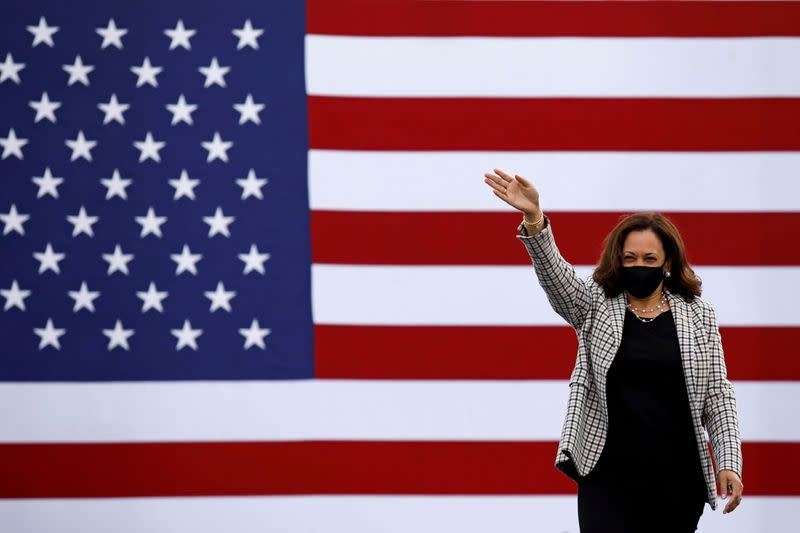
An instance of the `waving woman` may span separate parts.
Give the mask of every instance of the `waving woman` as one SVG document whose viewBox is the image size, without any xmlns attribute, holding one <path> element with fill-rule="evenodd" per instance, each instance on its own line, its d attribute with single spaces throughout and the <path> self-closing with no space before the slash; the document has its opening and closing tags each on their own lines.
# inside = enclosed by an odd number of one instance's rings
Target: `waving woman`
<svg viewBox="0 0 800 533">
<path fill-rule="evenodd" d="M 529 254 L 537 277 L 553 309 L 575 329 L 578 339 L 577 359 L 569 380 L 568 404 L 554 466 L 578 483 L 578 517 L 582 533 L 609 532 L 694 532 L 706 503 L 716 510 L 716 480 L 720 485 L 726 513 L 735 509 L 741 501 L 743 489 L 741 441 L 734 389 L 728 376 L 714 306 L 701 298 L 701 282 L 689 265 L 683 241 L 676 226 L 662 214 L 652 212 L 636 213 L 623 217 L 606 237 L 600 261 L 590 276 L 582 280 L 556 247 L 554 228 L 540 207 L 539 192 L 527 179 L 495 169 L 484 178 L 497 197 L 524 213 L 517 235 Z M 703 431 L 708 430 L 716 463 L 715 473 Z"/>
</svg>

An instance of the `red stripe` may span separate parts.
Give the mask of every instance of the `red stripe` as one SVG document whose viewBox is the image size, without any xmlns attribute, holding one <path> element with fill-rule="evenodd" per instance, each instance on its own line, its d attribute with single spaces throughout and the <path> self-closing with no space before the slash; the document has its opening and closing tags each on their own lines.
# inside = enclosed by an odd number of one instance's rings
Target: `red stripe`
<svg viewBox="0 0 800 533">
<path fill-rule="evenodd" d="M 383 150 L 488 150 L 541 151 L 545 150 L 682 151 L 759 151 L 800 150 L 800 98 L 733 98 L 727 99 L 673 98 L 364 98 L 308 96 L 310 145 L 314 149 Z"/>
<path fill-rule="evenodd" d="M 594 2 L 447 1 L 423 2 L 411 0 L 376 1 L 354 0 L 307 0 L 307 33 L 377 36 L 456 36 L 465 35 L 488 36 L 674 36 L 678 37 L 701 36 L 713 37 L 774 35 L 779 37 L 800 35 L 800 5 L 796 2 L 729 2 L 717 1 L 695 2 Z"/>
<path fill-rule="evenodd" d="M 574 330 L 569 327 L 534 327 L 380 326 L 314 325 L 315 377 L 335 379 L 567 379 L 574 363 L 577 342 Z"/>
<path fill-rule="evenodd" d="M 538 327 L 490 326 L 475 327 L 441 326 L 379 326 L 315 325 L 315 377 L 326 379 L 486 379 L 493 380 L 568 379 L 574 364 L 577 345 L 575 331 L 569 326 Z M 721 331 L 729 378 L 733 380 L 800 380 L 800 369 L 795 356 L 795 348 L 800 342 L 800 328 L 784 327 L 722 327 Z"/>
<path fill-rule="evenodd" d="M 324 494 L 570 494 L 575 493 L 575 484 L 553 466 L 557 442 L 478 441 L 300 441 L 296 442 L 235 442 L 64 444 L 0 444 L 0 498 L 62 498 Z M 800 490 L 790 474 L 800 469 L 800 443 L 745 443 L 743 449 L 747 471 L 742 475 L 749 495 L 800 495 Z M 775 457 L 780 458 L 780 468 L 775 468 Z"/>
<path fill-rule="evenodd" d="M 514 212 L 371 212 L 314 210 L 311 215 L 312 259 L 314 263 L 343 264 L 428 265 L 517 265 L 530 264 L 530 259 L 520 240 L 515 237 L 522 216 Z M 681 231 L 691 263 L 695 265 L 765 266 L 774 265 L 789 266 L 800 265 L 800 247 L 786 245 L 785 235 L 800 234 L 800 213 L 675 213 L 665 212 Z M 603 240 L 625 213 L 593 212 L 548 212 L 560 252 L 572 263 L 578 265 L 595 265 L 600 257 Z M 732 228 L 736 228 L 736 245 L 732 247 L 730 239 L 721 239 L 719 235 L 729 235 Z M 483 180 L 482 169 L 476 169 L 474 180 Z M 781 228 L 781 231 L 765 231 L 764 228 Z"/>
</svg>

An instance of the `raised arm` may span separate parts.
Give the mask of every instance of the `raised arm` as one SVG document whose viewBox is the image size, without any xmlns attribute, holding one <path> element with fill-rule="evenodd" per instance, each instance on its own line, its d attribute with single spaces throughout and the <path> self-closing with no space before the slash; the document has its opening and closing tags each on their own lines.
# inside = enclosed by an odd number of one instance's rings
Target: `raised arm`
<svg viewBox="0 0 800 533">
<path fill-rule="evenodd" d="M 591 294 L 586 281 L 580 278 L 573 267 L 560 253 L 555 242 L 549 217 L 543 215 L 543 227 L 531 235 L 524 223 L 518 226 L 519 234 L 515 236 L 522 241 L 532 261 L 537 278 L 545 293 L 552 308 L 577 330 L 583 324 L 591 304 Z"/>
<path fill-rule="evenodd" d="M 549 218 L 542 214 L 539 202 L 539 193 L 532 183 L 519 175 L 511 176 L 499 169 L 494 169 L 496 174 L 490 173 L 484 174 L 486 183 L 492 187 L 494 194 L 507 203 L 524 213 L 524 219 L 531 222 L 529 231 L 523 223 L 518 228 L 520 232 L 517 236 L 524 244 L 530 256 L 540 284 L 543 288 L 552 308 L 577 330 L 581 327 L 591 306 L 591 293 L 586 281 L 578 277 L 573 266 L 561 256 L 554 239 Z"/>
</svg>

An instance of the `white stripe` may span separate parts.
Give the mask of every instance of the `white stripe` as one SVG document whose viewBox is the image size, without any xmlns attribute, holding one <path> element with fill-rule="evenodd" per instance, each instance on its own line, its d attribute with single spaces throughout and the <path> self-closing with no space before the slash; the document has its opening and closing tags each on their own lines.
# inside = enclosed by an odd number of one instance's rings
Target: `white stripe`
<svg viewBox="0 0 800 533">
<path fill-rule="evenodd" d="M 311 208 L 320 210 L 387 211 L 500 211 L 513 209 L 494 195 L 485 183 L 483 174 L 497 168 L 512 174 L 519 174 L 533 183 L 539 190 L 544 208 L 550 211 L 639 211 L 643 210 L 704 212 L 727 211 L 798 211 L 800 152 L 607 152 L 373 151 L 310 150 L 309 155 L 309 187 Z"/>
<path fill-rule="evenodd" d="M 578 533 L 577 502 L 575 495 L 551 496 L 416 496 L 314 496 L 154 498 L 11 500 L 0 500 L 0 522 L 15 533 L 38 533 L 56 531 L 60 533 L 217 533 L 301 533 L 314 532 L 337 533 L 438 533 L 445 531 L 464 533 L 484 533 L 488 531 L 502 531 L 508 533 Z M 745 494 L 743 501 L 733 513 L 722 515 L 721 505 L 715 512 L 706 504 L 697 530 L 705 533 L 755 533 L 789 531 L 795 528 L 800 497 L 754 497 Z M 653 520 L 665 511 L 657 508 L 658 497 L 654 494 Z"/>
<path fill-rule="evenodd" d="M 539 282 L 533 265 L 514 266 L 396 266 L 313 264 L 312 269 L 312 299 L 314 322 L 320 324 L 466 325 L 565 325 L 565 321 L 553 311 Z M 693 267 L 703 283 L 703 297 L 714 305 L 720 325 L 800 325 L 800 316 L 794 308 L 794 302 L 800 301 L 800 267 L 704 267 Z M 457 240 L 461 246 L 470 246 L 468 230 L 454 223 L 448 233 L 440 235 L 440 239 Z M 507 235 L 498 235 L 498 239 L 515 240 L 522 257 L 529 257 L 512 226 Z M 575 271 L 583 280 L 589 275 L 593 266 L 578 266 Z M 558 229 L 554 223 L 553 230 L 558 243 Z"/>
<path fill-rule="evenodd" d="M 77 383 L 0 384 L 0 442 L 226 441 L 281 440 L 489 440 L 558 441 L 569 389 L 566 380 L 448 381 L 434 380 L 309 380 L 305 381 L 277 381 Z M 800 417 L 793 416 L 793 406 L 800 404 L 800 382 L 735 382 L 735 388 L 743 439 L 758 441 L 800 441 Z M 530 357 L 549 357 L 532 347 Z"/>
<path fill-rule="evenodd" d="M 800 54 L 800 39 L 780 37 L 740 38 L 598 38 L 564 37 L 524 38 L 461 37 L 366 37 L 306 35 L 306 86 L 309 95 L 388 96 L 605 97 L 685 97 L 800 96 L 800 70 L 796 66 Z"/>
</svg>

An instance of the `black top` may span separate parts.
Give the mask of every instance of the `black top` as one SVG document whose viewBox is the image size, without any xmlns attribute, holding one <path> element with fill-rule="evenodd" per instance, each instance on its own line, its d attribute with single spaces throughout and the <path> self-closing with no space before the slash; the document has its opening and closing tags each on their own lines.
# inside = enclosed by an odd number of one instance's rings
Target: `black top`
<svg viewBox="0 0 800 533">
<path fill-rule="evenodd" d="M 685 494 L 694 494 L 699 498 L 706 499 L 706 487 L 693 429 L 676 327 L 671 310 L 661 313 L 652 322 L 644 323 L 637 318 L 630 309 L 626 309 L 621 345 L 607 374 L 607 392 L 609 416 L 609 426 L 607 440 L 597 466 L 587 477 L 638 488 L 644 491 L 652 491 L 656 475 L 664 480 L 667 489 L 673 487 Z"/>
</svg>

